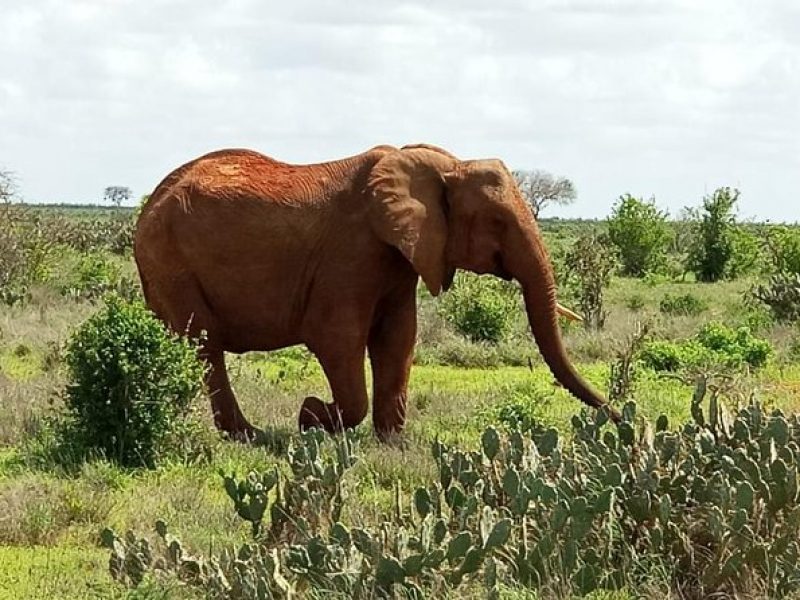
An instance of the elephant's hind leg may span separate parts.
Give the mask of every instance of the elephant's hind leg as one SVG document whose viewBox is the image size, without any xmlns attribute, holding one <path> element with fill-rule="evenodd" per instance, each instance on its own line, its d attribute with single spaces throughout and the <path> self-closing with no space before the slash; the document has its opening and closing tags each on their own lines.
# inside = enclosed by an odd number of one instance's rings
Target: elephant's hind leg
<svg viewBox="0 0 800 600">
<path fill-rule="evenodd" d="M 225 365 L 224 354 L 219 348 L 219 332 L 216 320 L 200 285 L 192 275 L 185 272 L 176 276 L 147 282 L 145 289 L 148 306 L 176 333 L 188 335 L 191 339 L 205 338 L 199 354 L 209 367 L 206 376 L 206 386 L 211 399 L 212 410 L 216 427 L 237 439 L 254 439 L 255 430 L 242 414 L 231 388 Z"/>
<path fill-rule="evenodd" d="M 205 349 L 202 354 L 209 367 L 206 377 L 206 383 L 211 400 L 212 410 L 216 427 L 220 430 L 225 432 L 235 439 L 242 441 L 251 441 L 255 438 L 256 430 L 243 415 L 231 387 L 222 351 Z"/>
</svg>

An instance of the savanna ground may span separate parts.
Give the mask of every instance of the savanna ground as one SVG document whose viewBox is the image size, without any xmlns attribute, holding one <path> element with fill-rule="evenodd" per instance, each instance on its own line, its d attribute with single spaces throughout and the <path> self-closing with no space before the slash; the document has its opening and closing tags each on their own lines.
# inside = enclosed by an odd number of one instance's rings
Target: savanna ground
<svg viewBox="0 0 800 600">
<path fill-rule="evenodd" d="M 285 470 L 285 445 L 296 433 L 297 413 L 303 396 L 330 397 L 318 364 L 301 348 L 228 357 L 233 384 L 243 410 L 253 423 L 266 429 L 273 443 L 256 448 L 215 439 L 210 458 L 193 462 L 175 461 L 151 470 L 125 470 L 101 460 L 87 462 L 73 472 L 36 458 L 42 419 L 59 408 L 65 380 L 61 349 L 72 331 L 99 307 L 96 299 L 86 299 L 86 294 L 65 294 L 90 268 L 78 250 L 63 248 L 45 281 L 31 288 L 28 301 L 0 309 L 0 598 L 193 598 L 191 589 L 151 581 L 131 591 L 114 582 L 108 572 L 108 551 L 100 545 L 99 532 L 108 525 L 119 531 L 150 532 L 156 519 L 165 519 L 188 548 L 206 552 L 248 540 L 248 525 L 236 516 L 221 484 L 220 472 L 264 471 L 276 465 Z M 435 439 L 467 448 L 479 447 L 481 431 L 512 414 L 522 414 L 567 432 L 580 403 L 555 385 L 532 342 L 520 304 L 509 332 L 499 344 L 477 343 L 462 337 L 440 313 L 441 302 L 420 291 L 418 355 L 411 380 L 407 431 L 395 445 L 383 445 L 374 440 L 369 420 L 358 429 L 363 458 L 350 475 L 355 493 L 347 509 L 351 523 L 378 523 L 392 508 L 396 484 L 409 491 L 437 476 L 429 446 Z M 679 340 L 693 335 L 703 323 L 714 320 L 733 326 L 748 324 L 775 348 L 767 366 L 755 374 L 741 373 L 727 396 L 730 404 L 756 397 L 789 413 L 800 409 L 800 332 L 791 324 L 773 324 L 745 303 L 745 296 L 753 281 L 751 277 L 709 284 L 664 277 L 639 279 L 614 277 L 606 292 L 607 325 L 600 332 L 588 332 L 578 325 L 564 324 L 566 344 L 581 373 L 599 389 L 608 389 L 610 363 L 643 321 L 651 324 L 651 337 Z M 636 381 L 633 393 L 641 414 L 653 419 L 664 412 L 677 424 L 689 418 L 690 383 L 644 371 Z M 707 306 L 693 316 L 662 315 L 658 305 L 666 295 L 690 293 Z M 102 252 L 102 261 L 115 277 L 136 281 L 132 257 Z M 536 598 L 523 590 L 504 589 L 501 594 L 509 598 Z M 545 224 L 551 242 L 564 235 Z M 664 593 L 664 582 L 653 581 L 653 593 Z M 615 593 L 604 597 L 627 598 L 638 594 Z M 210 414 L 202 412 L 206 428 L 211 431 Z"/>
</svg>

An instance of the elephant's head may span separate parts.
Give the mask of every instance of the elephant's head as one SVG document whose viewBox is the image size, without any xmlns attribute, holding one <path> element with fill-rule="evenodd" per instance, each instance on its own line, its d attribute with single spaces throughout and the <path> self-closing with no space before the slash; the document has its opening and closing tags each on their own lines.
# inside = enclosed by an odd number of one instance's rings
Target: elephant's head
<svg viewBox="0 0 800 600">
<path fill-rule="evenodd" d="M 373 227 L 380 238 L 399 249 L 410 262 L 434 296 L 449 287 L 456 269 L 492 274 L 507 279 L 515 278 L 520 283 L 532 332 L 543 357 L 556 379 L 575 396 L 592 407 L 601 408 L 607 402 L 580 377 L 566 355 L 557 320 L 559 308 L 553 269 L 532 212 L 522 197 L 515 180 L 502 162 L 494 159 L 461 161 L 449 153 L 433 146 L 418 145 L 406 147 L 386 155 L 373 168 L 369 182 L 372 198 L 371 216 Z M 618 418 L 616 411 L 611 410 L 612 418 Z"/>
</svg>

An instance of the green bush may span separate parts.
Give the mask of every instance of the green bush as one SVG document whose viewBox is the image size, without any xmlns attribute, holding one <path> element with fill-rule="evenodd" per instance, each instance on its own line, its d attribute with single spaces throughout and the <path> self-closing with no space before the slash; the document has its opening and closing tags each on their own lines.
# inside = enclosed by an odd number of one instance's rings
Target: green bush
<svg viewBox="0 0 800 600">
<path fill-rule="evenodd" d="M 71 337 L 66 347 L 65 360 L 68 370 L 68 382 L 65 395 L 70 431 L 78 445 L 125 466 L 154 466 L 165 444 L 184 417 L 192 401 L 202 389 L 203 367 L 197 356 L 194 344 L 169 332 L 140 302 L 126 302 L 114 296 L 107 298 L 105 307 L 86 321 Z"/>
<path fill-rule="evenodd" d="M 704 312 L 709 308 L 706 302 L 690 293 L 679 295 L 666 294 L 659 303 L 660 312 L 669 315 L 678 315 L 695 316 Z"/>
<path fill-rule="evenodd" d="M 738 231 L 735 219 L 735 206 L 739 197 L 739 191 L 726 187 L 717 189 L 711 196 L 704 197 L 702 215 L 696 225 L 696 233 L 691 244 L 687 260 L 688 269 L 694 272 L 698 281 L 713 282 L 735 275 L 731 271 L 731 261 L 735 254 L 737 241 L 743 251 L 748 248 L 753 249 L 753 245 Z M 737 265 L 738 270 L 744 265 Z"/>
<path fill-rule="evenodd" d="M 667 221 L 667 213 L 659 210 L 652 199 L 648 201 L 627 194 L 620 197 L 614 206 L 609 221 L 609 234 L 612 241 L 619 249 L 623 274 L 635 277 L 642 277 L 649 272 L 657 271 L 663 266 L 672 231 Z"/>
<path fill-rule="evenodd" d="M 109 292 L 116 290 L 121 280 L 121 271 L 118 265 L 113 262 L 104 254 L 100 252 L 95 252 L 81 257 L 74 273 L 74 279 L 72 283 L 62 288 L 62 294 L 74 298 L 80 298 L 90 300 L 97 300 Z"/>
<path fill-rule="evenodd" d="M 638 312 L 642 310 L 646 305 L 646 300 L 643 295 L 639 294 L 633 294 L 626 298 L 625 302 L 625 306 L 630 310 L 634 312 Z"/>
<path fill-rule="evenodd" d="M 729 279 L 734 279 L 754 273 L 760 268 L 763 258 L 759 238 L 742 226 L 737 226 L 730 232 L 732 248 L 732 252 L 727 265 L 725 277 Z"/>
<path fill-rule="evenodd" d="M 769 271 L 774 274 L 800 275 L 800 227 L 777 226 L 769 229 L 765 237 L 766 252 Z"/>
<path fill-rule="evenodd" d="M 765 365 L 773 350 L 768 340 L 755 337 L 747 326 L 734 329 L 719 323 L 712 322 L 703 326 L 693 338 L 679 342 L 658 340 L 649 342 L 643 347 L 640 357 L 644 365 L 656 371 L 673 372 L 718 366 L 735 369 L 747 366 L 753 369 L 760 369 Z"/>
<path fill-rule="evenodd" d="M 518 311 L 519 297 L 515 286 L 494 277 L 482 277 L 467 273 L 459 273 L 456 277 L 453 287 L 442 299 L 442 311 L 445 318 L 460 333 L 473 341 L 483 341 L 493 343 L 499 343 L 507 333 L 514 316 Z"/>
</svg>

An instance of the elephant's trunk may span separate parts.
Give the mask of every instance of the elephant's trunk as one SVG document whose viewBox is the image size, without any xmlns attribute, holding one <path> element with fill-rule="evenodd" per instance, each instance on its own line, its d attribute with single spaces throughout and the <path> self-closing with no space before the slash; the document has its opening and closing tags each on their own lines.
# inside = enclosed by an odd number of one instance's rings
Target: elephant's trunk
<svg viewBox="0 0 800 600">
<path fill-rule="evenodd" d="M 557 381 L 573 395 L 588 405 L 597 409 L 608 406 L 611 418 L 616 422 L 620 419 L 619 413 L 579 375 L 567 356 L 558 324 L 558 311 L 556 295 L 556 285 L 551 263 L 535 222 L 531 222 L 530 228 L 510 234 L 507 243 L 515 248 L 507 247 L 504 253 L 504 263 L 513 277 L 520 282 L 522 289 L 529 322 L 534 338 L 545 361 Z"/>
</svg>

